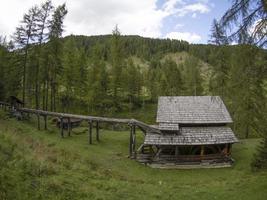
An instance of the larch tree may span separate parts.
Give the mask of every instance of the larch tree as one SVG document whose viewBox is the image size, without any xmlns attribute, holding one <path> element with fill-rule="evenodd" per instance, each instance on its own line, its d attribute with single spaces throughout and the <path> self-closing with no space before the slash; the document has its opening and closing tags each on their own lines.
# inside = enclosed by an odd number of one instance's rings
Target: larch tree
<svg viewBox="0 0 267 200">
<path fill-rule="evenodd" d="M 185 61 L 183 66 L 184 70 L 184 77 L 185 93 L 186 95 L 190 95 L 197 96 L 202 95 L 203 91 L 202 81 L 203 83 L 202 77 L 200 71 L 200 67 L 199 60 L 193 56 L 189 56 Z"/>
<path fill-rule="evenodd" d="M 56 109 L 56 98 L 58 86 L 58 77 L 62 70 L 61 58 L 62 54 L 62 42 L 60 38 L 62 37 L 63 29 L 63 22 L 66 15 L 68 11 L 67 12 L 66 4 L 64 4 L 57 7 L 52 15 L 52 18 L 49 25 L 49 42 L 48 46 L 49 56 L 49 62 L 48 66 L 49 66 L 48 72 L 49 70 L 49 76 L 48 80 L 50 83 L 50 110 L 55 111 Z"/>
<path fill-rule="evenodd" d="M 23 54 L 22 69 L 23 69 L 22 82 L 22 99 L 25 104 L 25 100 L 26 90 L 26 84 L 27 66 L 29 49 L 31 44 L 36 42 L 35 40 L 37 24 L 36 25 L 36 21 L 39 11 L 39 10 L 37 6 L 35 6 L 30 9 L 29 9 L 28 13 L 24 14 L 23 19 L 20 24 L 16 29 L 16 31 L 13 36 L 14 41 L 16 46 L 20 49 Z"/>
<path fill-rule="evenodd" d="M 267 0 L 233 0 L 232 6 L 228 9 L 221 19 L 220 24 L 221 28 L 229 33 L 228 39 L 232 42 L 236 42 L 246 33 L 252 39 L 246 40 L 248 43 L 252 43 L 261 46 L 267 46 Z M 241 24 L 238 27 L 237 24 Z"/>
<path fill-rule="evenodd" d="M 112 30 L 111 47 L 111 66 L 112 64 L 111 71 L 111 85 L 113 92 L 113 102 L 114 106 L 113 107 L 115 112 L 120 110 L 120 98 L 122 87 L 122 83 L 121 78 L 122 74 L 123 56 L 121 39 L 121 35 L 117 25 L 116 25 L 113 31 Z"/>
</svg>

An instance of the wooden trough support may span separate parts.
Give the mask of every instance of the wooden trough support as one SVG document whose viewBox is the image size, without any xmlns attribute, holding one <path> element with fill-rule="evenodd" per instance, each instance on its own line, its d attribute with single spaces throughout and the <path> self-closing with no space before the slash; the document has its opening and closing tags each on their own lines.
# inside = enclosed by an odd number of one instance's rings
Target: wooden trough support
<svg viewBox="0 0 267 200">
<path fill-rule="evenodd" d="M 11 108 L 11 105 L 9 103 L 3 102 L 0 101 L 0 105 L 2 109 L 3 108 L 4 111 L 8 111 L 6 110 Z"/>
<path fill-rule="evenodd" d="M 89 135 L 88 140 L 89 138 L 88 142 L 89 140 L 89 144 L 92 144 L 92 132 L 93 124 L 92 120 L 89 120 L 88 123 L 89 126 L 88 131 Z"/>
<path fill-rule="evenodd" d="M 129 149 L 129 157 L 131 158 L 135 158 L 136 156 L 136 126 L 134 124 L 130 124 L 130 134 Z"/>
<path fill-rule="evenodd" d="M 60 130 L 60 138 L 64 138 L 64 124 L 64 122 L 66 124 L 63 119 L 67 120 L 67 126 L 68 136 L 72 135 L 71 134 L 72 124 L 72 119 L 80 120 L 80 121 L 84 120 L 88 122 L 88 143 L 91 144 L 93 143 L 93 126 L 95 122 L 96 132 L 96 141 L 100 141 L 99 129 L 100 130 L 99 124 L 102 122 L 116 124 L 116 123 L 127 124 L 130 126 L 129 152 L 129 157 L 134 158 L 136 157 L 136 127 L 137 127 L 145 134 L 147 132 L 160 133 L 160 130 L 156 128 L 134 119 L 121 119 L 115 118 L 99 117 L 91 116 L 79 115 L 64 113 L 53 112 L 41 110 L 32 109 L 24 108 L 18 108 L 19 112 L 28 114 L 33 114 L 37 115 L 38 119 L 37 120 L 42 116 L 43 116 L 44 122 L 44 129 L 47 130 L 47 117 L 50 116 L 59 118 L 60 120 L 59 126 Z M 10 105 L 4 102 L 0 102 L 0 106 L 5 109 L 10 106 Z M 40 123 L 38 123 L 38 128 L 40 131 Z"/>
</svg>

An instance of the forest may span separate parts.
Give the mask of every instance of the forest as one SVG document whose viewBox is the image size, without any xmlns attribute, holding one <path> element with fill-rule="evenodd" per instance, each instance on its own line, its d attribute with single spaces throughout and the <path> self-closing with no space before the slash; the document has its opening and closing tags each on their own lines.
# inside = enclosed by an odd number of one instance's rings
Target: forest
<svg viewBox="0 0 267 200">
<path fill-rule="evenodd" d="M 26 107 L 46 110 L 105 116 L 135 117 L 136 113 L 143 113 L 136 116 L 146 122 L 155 123 L 156 107 L 158 96 L 179 96 L 214 95 L 221 96 L 229 109 L 234 121 L 233 129 L 240 138 L 259 137 L 266 128 L 265 115 L 267 92 L 267 54 L 266 49 L 250 44 L 227 45 L 229 44 L 218 45 L 218 37 L 211 35 L 211 44 L 204 45 L 190 44 L 186 41 L 165 39 L 154 39 L 137 36 L 123 36 L 117 25 L 110 35 L 96 36 L 78 36 L 72 35 L 62 38 L 64 16 L 68 13 L 65 4 L 53 9 L 52 2 L 48 1 L 40 7 L 31 8 L 17 28 L 12 41 L 7 41 L 4 37 L 0 37 L 0 100 L 7 101 L 9 96 L 16 96 L 22 99 Z M 216 28 L 215 21 L 212 29 Z"/>
<path fill-rule="evenodd" d="M 60 139 L 58 135 L 59 129 L 50 117 L 48 123 L 48 130 L 36 129 L 36 123 L 43 125 L 39 115 L 20 121 L 10 117 L 10 113 L 0 110 L 0 200 L 27 199 L 146 199 L 253 199 L 264 200 L 266 195 L 267 179 L 267 41 L 267 0 L 233 0 L 232 5 L 224 14 L 221 19 L 214 19 L 210 29 L 210 39 L 207 44 L 191 44 L 187 41 L 161 38 L 148 38 L 135 35 L 125 35 L 116 24 L 108 35 L 87 36 L 83 35 L 64 35 L 64 21 L 68 13 L 67 4 L 56 6 L 48 0 L 40 5 L 33 6 L 26 12 L 10 38 L 0 34 L 0 102 L 10 102 L 10 96 L 16 96 L 24 102 L 24 107 L 42 110 L 87 115 L 137 119 L 149 124 L 156 124 L 158 96 L 221 96 L 233 119 L 232 130 L 240 141 L 233 146 L 232 155 L 235 161 L 231 168 L 211 169 L 185 169 L 175 170 L 153 169 L 129 159 L 129 131 L 126 127 L 104 125 L 100 126 L 100 140 L 88 146 L 88 122 L 72 131 L 71 136 Z M 137 129 L 137 141 L 144 140 L 142 133 Z"/>
</svg>

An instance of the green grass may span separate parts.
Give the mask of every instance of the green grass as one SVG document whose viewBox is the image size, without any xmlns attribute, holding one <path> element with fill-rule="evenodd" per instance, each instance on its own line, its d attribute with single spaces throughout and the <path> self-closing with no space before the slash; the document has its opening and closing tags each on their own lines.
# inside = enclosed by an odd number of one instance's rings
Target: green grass
<svg viewBox="0 0 267 200">
<path fill-rule="evenodd" d="M 50 123 L 48 131 L 37 131 L 35 121 L 22 122 L 11 119 L 4 119 L 4 115 L 0 113 L 0 199 L 162 199 L 236 199 L 250 199 L 266 200 L 267 172 L 251 172 L 250 164 L 255 148 L 260 140 L 254 139 L 243 140 L 238 144 L 234 145 L 233 156 L 236 161 L 233 168 L 215 169 L 173 170 L 152 169 L 127 158 L 128 152 L 128 140 L 129 132 L 125 131 L 118 132 L 105 130 L 101 130 L 101 140 L 98 144 L 94 139 L 94 145 L 88 145 L 87 131 L 85 127 L 77 129 L 72 136 L 61 139 L 58 130 Z M 141 133 L 138 133 L 138 141 L 142 140 Z"/>
</svg>

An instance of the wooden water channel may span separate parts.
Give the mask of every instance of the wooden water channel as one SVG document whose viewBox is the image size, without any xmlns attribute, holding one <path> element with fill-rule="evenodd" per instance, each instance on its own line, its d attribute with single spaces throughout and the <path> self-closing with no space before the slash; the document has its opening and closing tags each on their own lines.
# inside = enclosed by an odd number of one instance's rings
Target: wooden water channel
<svg viewBox="0 0 267 200">
<path fill-rule="evenodd" d="M 37 116 L 37 118 L 43 117 L 44 123 L 44 129 L 47 130 L 47 117 L 49 116 L 59 118 L 60 137 L 64 139 L 64 129 L 67 125 L 68 136 L 70 136 L 72 127 L 72 123 L 77 122 L 86 121 L 88 124 L 88 143 L 91 144 L 93 143 L 93 129 L 94 123 L 96 130 L 96 140 L 99 141 L 100 137 L 99 133 L 100 129 L 99 124 L 102 123 L 121 124 L 125 124 L 130 127 L 129 144 L 129 157 L 135 157 L 136 147 L 136 126 L 145 134 L 150 131 L 150 132 L 159 133 L 159 130 L 155 128 L 140 121 L 133 119 L 127 119 L 113 118 L 101 117 L 81 115 L 64 113 L 54 112 L 25 108 L 15 108 L 16 112 L 23 114 L 29 114 L 27 115 L 33 114 Z M 4 102 L 0 102 L 0 108 L 6 111 L 10 111 L 15 109 L 8 103 Z M 38 130 L 40 130 L 40 123 L 38 123 Z"/>
</svg>

